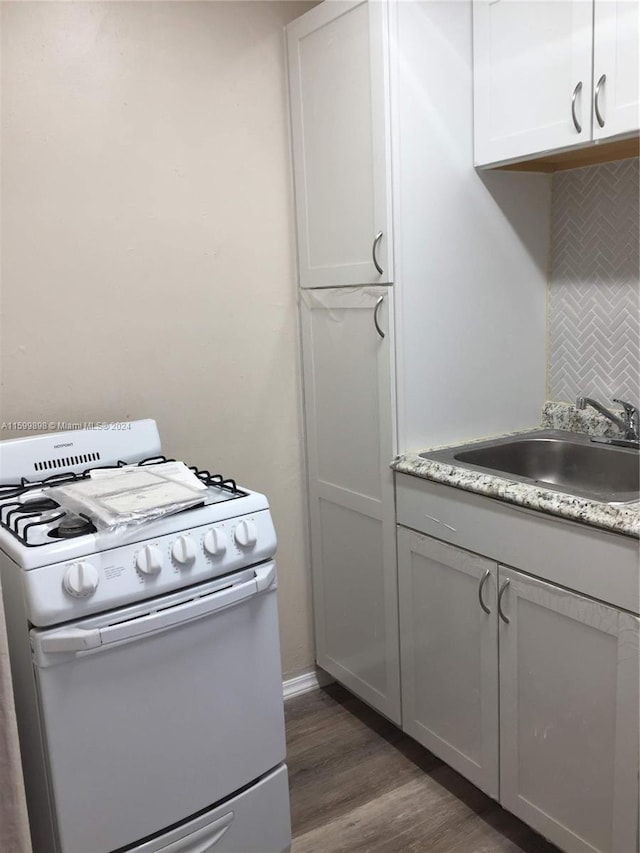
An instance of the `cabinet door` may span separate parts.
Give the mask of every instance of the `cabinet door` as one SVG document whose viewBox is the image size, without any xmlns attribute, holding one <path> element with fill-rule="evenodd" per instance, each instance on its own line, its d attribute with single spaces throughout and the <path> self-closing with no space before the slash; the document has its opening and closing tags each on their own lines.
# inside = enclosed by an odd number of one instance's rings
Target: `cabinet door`
<svg viewBox="0 0 640 853">
<path fill-rule="evenodd" d="M 594 107 L 593 136 L 597 139 L 638 130 L 640 126 L 640 103 L 639 80 L 640 3 L 636 0 L 595 0 L 594 12 Z"/>
<path fill-rule="evenodd" d="M 474 114 L 475 160 L 480 165 L 511 159 L 586 142 L 591 139 L 592 3 L 584 0 L 474 0 Z"/>
<path fill-rule="evenodd" d="M 401 631 L 401 666 L 403 725 L 405 731 L 494 798 L 498 798 L 498 662 L 496 594 L 497 565 L 489 560 L 403 528 L 398 527 L 399 608 Z"/>
<path fill-rule="evenodd" d="M 390 290 L 385 288 L 342 289 L 302 291 L 301 310 L 311 532 L 312 567 L 317 663 L 340 682 L 393 721 L 400 723 L 399 656 L 393 475 L 389 465 L 395 451 L 392 416 Z"/>
<path fill-rule="evenodd" d="M 386 4 L 379 2 L 337 2 L 323 3 L 289 25 L 287 29 L 298 251 L 299 281 L 302 287 L 325 287 L 373 283 L 380 284 L 393 281 L 388 142 L 389 137 L 386 50 L 387 35 Z"/>
<path fill-rule="evenodd" d="M 500 612 L 510 622 L 500 621 L 500 710 L 501 804 L 562 848 L 576 852 L 627 853 L 636 847 L 638 803 L 638 619 L 626 613 L 499 566 Z"/>
</svg>

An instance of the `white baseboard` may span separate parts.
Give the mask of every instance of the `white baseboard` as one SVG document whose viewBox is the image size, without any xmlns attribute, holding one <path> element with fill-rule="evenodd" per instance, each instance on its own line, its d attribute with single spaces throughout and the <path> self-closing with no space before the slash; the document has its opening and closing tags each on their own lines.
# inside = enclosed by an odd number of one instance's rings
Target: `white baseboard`
<svg viewBox="0 0 640 853">
<path fill-rule="evenodd" d="M 308 672 L 284 681 L 283 684 L 283 696 L 285 700 L 297 695 L 302 694 L 326 685 L 333 681 L 330 675 L 323 670 L 316 668 Z"/>
</svg>

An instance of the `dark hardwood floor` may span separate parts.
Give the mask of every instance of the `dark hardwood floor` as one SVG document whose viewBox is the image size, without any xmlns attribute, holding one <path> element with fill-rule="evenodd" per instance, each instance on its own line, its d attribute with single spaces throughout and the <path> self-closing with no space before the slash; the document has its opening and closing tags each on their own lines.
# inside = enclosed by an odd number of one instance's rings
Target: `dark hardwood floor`
<svg viewBox="0 0 640 853">
<path fill-rule="evenodd" d="M 324 688 L 288 700 L 285 704 L 294 853 L 477 853 L 559 853 L 555 848 L 421 746 L 335 683 Z"/>
</svg>

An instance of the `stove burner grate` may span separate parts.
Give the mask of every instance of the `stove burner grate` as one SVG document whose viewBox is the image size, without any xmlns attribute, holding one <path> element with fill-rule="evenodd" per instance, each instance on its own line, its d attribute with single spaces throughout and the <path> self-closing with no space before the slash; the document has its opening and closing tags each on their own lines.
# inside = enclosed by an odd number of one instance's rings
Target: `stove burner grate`
<svg viewBox="0 0 640 853">
<path fill-rule="evenodd" d="M 19 484 L 9 484 L 0 486 L 0 527 L 6 530 L 27 547 L 37 547 L 48 544 L 46 540 L 37 542 L 29 542 L 29 532 L 43 525 L 61 521 L 57 527 L 48 531 L 47 535 L 49 539 L 67 539 L 96 532 L 96 528 L 90 520 L 84 516 L 77 516 L 61 511 L 56 515 L 51 515 L 52 511 L 61 509 L 56 501 L 40 494 L 30 495 L 30 492 L 43 488 L 80 481 L 88 478 L 92 470 L 106 470 L 119 468 L 132 463 L 120 461 L 116 465 L 94 466 L 79 474 L 60 472 L 38 481 L 32 481 L 22 478 Z M 189 465 L 191 470 L 204 485 L 227 493 L 226 499 L 243 498 L 247 494 L 238 488 L 235 481 Z M 163 456 L 148 458 L 136 464 L 141 467 L 147 465 L 177 461 Z M 192 507 L 181 512 L 189 512 Z"/>
</svg>

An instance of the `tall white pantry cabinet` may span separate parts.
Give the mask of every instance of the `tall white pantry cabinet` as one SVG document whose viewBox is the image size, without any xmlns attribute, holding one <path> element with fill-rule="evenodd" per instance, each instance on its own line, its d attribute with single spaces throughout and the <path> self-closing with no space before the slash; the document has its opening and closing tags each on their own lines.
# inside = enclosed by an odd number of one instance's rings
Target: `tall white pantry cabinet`
<svg viewBox="0 0 640 853">
<path fill-rule="evenodd" d="M 287 27 L 298 257 L 316 649 L 317 664 L 392 721 L 401 724 L 397 567 L 393 476 L 389 465 L 397 451 L 415 450 L 536 425 L 545 395 L 546 285 L 550 195 L 548 175 L 480 174 L 473 168 L 472 2 L 396 2 L 392 0 L 326 0 Z"/>
</svg>

